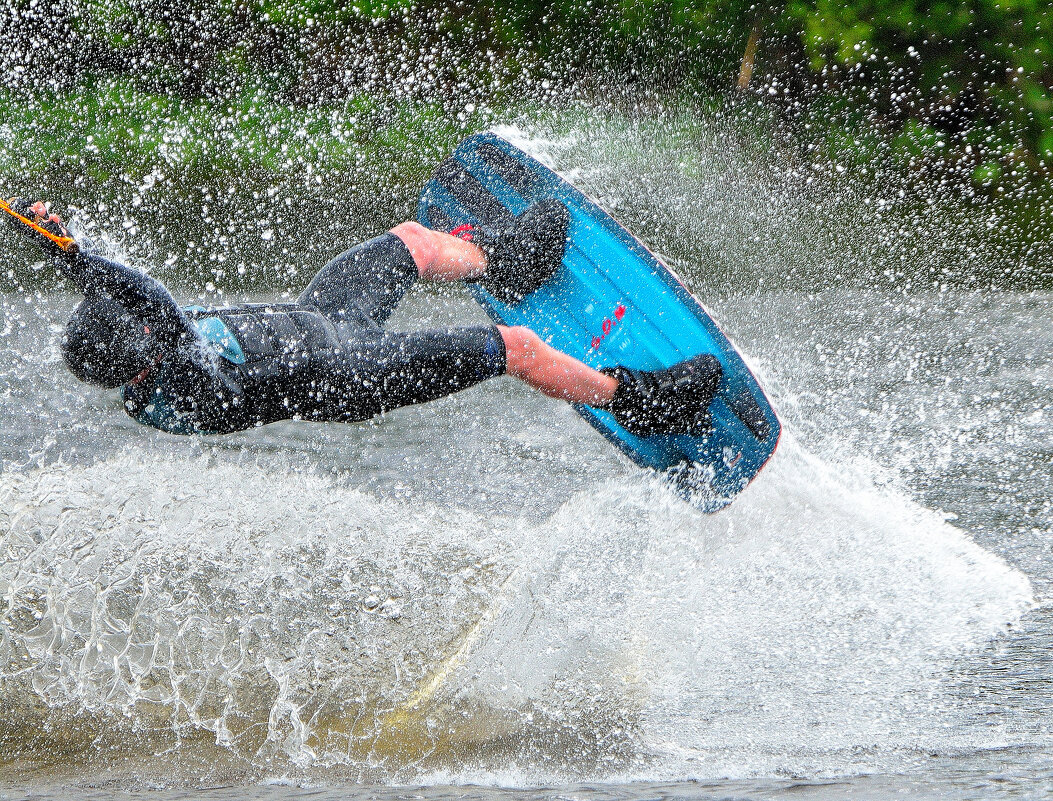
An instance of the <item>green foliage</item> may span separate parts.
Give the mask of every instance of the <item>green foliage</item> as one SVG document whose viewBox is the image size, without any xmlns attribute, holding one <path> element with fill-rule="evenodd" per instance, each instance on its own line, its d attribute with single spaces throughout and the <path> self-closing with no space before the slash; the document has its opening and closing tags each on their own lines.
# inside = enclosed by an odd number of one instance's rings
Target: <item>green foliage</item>
<svg viewBox="0 0 1053 801">
<path fill-rule="evenodd" d="M 304 110 L 272 100 L 264 93 L 248 90 L 219 104 L 203 100 L 187 101 L 173 94 L 155 95 L 142 92 L 130 78 L 119 78 L 101 82 L 87 82 L 64 92 L 42 91 L 29 104 L 13 92 L 0 90 L 0 119 L 4 119 L 4 135 L 0 153 L 0 175 L 40 176 L 69 164 L 100 175 L 123 174 L 135 178 L 155 172 L 202 182 L 262 171 L 280 175 L 313 170 L 329 173 L 354 171 L 365 161 L 375 169 L 398 151 L 438 153 L 462 136 L 465 124 L 449 119 L 438 106 L 407 103 L 391 110 L 365 95 L 350 96 L 324 106 Z"/>
<path fill-rule="evenodd" d="M 785 14 L 799 28 L 810 68 L 823 76 L 827 85 L 842 91 L 846 82 L 868 89 L 868 103 L 891 121 L 906 121 L 898 143 L 915 155 L 931 148 L 917 140 L 922 128 L 956 137 L 963 146 L 962 155 L 978 158 L 977 171 L 986 183 L 995 179 L 995 172 L 985 166 L 992 159 L 1023 158 L 1032 170 L 1048 168 L 1053 152 L 1053 5 L 1043 0 L 837 0 L 789 0 Z M 991 146 L 981 139 L 979 149 L 966 141 L 974 130 L 987 130 Z"/>
<path fill-rule="evenodd" d="M 854 157 L 875 152 L 867 125 L 884 134 L 888 150 L 911 164 L 961 162 L 987 185 L 1020 170 L 1044 176 L 1053 165 L 1053 6 L 1045 0 L 790 0 L 774 4 L 732 0 L 495 0 L 485 4 L 454 0 L 129 0 L 69 0 L 60 4 L 10 0 L 0 15 L 0 81 L 18 90 L 33 91 L 20 66 L 49 55 L 49 79 L 69 87 L 91 76 L 120 76 L 151 97 L 175 94 L 187 101 L 242 97 L 260 88 L 276 102 L 305 106 L 363 94 L 407 96 L 448 107 L 503 95 L 538 96 L 554 82 L 603 92 L 631 85 L 682 93 L 731 91 L 753 26 L 760 23 L 761 44 L 753 82 L 772 91 L 790 109 L 804 103 L 821 110 L 839 99 L 862 112 L 848 124 L 839 112 L 827 120 L 833 150 L 844 147 Z"/>
<path fill-rule="evenodd" d="M 351 240 L 366 238 L 411 216 L 415 197 L 428 172 L 462 137 L 488 123 L 480 112 L 452 118 L 437 104 L 403 100 L 395 106 L 361 93 L 305 108 L 278 101 L 257 87 L 246 87 L 225 99 L 183 99 L 177 93 L 150 94 L 129 77 L 85 81 L 60 90 L 42 89 L 31 96 L 0 88 L 0 182 L 6 194 L 54 198 L 66 208 L 91 210 L 87 217 L 106 221 L 106 234 L 129 236 L 119 247 L 133 261 L 163 266 L 164 276 L 177 282 L 212 281 L 231 290 L 248 291 L 263 285 L 295 285 L 304 263 L 323 263 Z M 27 287 L 52 274 L 14 255 L 14 237 L 0 240 L 0 262 L 17 271 L 5 279 Z M 331 216 L 341 228 L 339 236 L 318 237 L 319 221 L 304 224 L 303 214 Z"/>
</svg>

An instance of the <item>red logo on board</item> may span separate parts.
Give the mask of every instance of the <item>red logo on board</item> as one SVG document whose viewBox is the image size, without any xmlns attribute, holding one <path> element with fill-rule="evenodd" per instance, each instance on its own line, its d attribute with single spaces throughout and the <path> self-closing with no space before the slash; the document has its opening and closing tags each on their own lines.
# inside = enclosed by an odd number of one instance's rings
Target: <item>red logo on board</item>
<svg viewBox="0 0 1053 801">
<path fill-rule="evenodd" d="M 613 319 L 609 317 L 604 319 L 602 326 L 602 333 L 592 339 L 591 346 L 594 350 L 599 348 L 603 340 L 624 317 L 627 310 L 625 304 L 619 304 L 613 314 Z"/>
</svg>

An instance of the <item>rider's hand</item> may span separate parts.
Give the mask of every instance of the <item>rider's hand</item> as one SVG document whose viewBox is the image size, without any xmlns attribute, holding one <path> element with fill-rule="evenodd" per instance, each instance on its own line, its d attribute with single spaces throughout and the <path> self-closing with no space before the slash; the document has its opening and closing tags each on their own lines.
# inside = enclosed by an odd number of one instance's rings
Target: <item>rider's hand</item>
<svg viewBox="0 0 1053 801">
<path fill-rule="evenodd" d="M 58 214 L 50 214 L 43 201 L 30 202 L 17 198 L 13 198 L 0 204 L 5 212 L 13 216 L 9 218 L 1 214 L 6 221 L 21 220 L 22 232 L 29 235 L 52 254 L 70 256 L 78 252 L 78 246 Z"/>
</svg>

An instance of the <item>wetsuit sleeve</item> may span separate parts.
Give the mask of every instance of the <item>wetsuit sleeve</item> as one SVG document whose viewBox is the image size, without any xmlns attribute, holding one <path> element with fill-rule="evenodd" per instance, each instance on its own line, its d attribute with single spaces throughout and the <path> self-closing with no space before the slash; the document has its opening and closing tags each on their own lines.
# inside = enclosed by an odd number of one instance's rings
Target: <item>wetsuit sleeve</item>
<svg viewBox="0 0 1053 801">
<path fill-rule="evenodd" d="M 167 351 L 196 338 L 196 333 L 191 323 L 167 289 L 156 279 L 140 271 L 94 254 L 81 252 L 70 258 L 57 259 L 60 269 L 84 294 L 103 293 L 119 303 L 150 327 L 159 344 Z"/>
</svg>

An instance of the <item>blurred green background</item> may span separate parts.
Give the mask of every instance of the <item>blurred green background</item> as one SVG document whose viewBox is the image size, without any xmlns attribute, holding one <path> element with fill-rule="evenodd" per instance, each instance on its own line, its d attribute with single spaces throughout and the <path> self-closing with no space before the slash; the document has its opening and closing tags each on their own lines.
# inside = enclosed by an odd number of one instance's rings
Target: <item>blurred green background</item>
<svg viewBox="0 0 1053 801">
<path fill-rule="evenodd" d="M 486 4 L 429 0 L 257 0 L 253 1 L 85 0 L 58 3 L 9 0 L 1 19 L 5 99 L 44 88 L 84 93 L 98 79 L 128 78 L 122 89 L 164 99 L 160 103 L 243 97 L 246 91 L 263 92 L 276 103 L 304 107 L 364 93 L 411 97 L 447 105 L 464 99 L 491 101 L 549 90 L 591 92 L 634 89 L 658 93 L 720 93 L 740 84 L 788 116 L 814 115 L 829 125 L 854 127 L 880 136 L 896 155 L 913 164 L 962 172 L 981 185 L 1011 183 L 1023 174 L 1045 176 L 1053 158 L 1053 6 L 1042 0 L 973 0 L 965 3 L 916 0 L 792 0 L 786 3 L 757 4 L 740 1 L 570 0 L 548 3 L 499 0 Z"/>
<path fill-rule="evenodd" d="M 310 219 L 336 205 L 342 244 L 412 215 L 415 195 L 432 166 L 464 135 L 492 124 L 590 113 L 677 120 L 683 130 L 721 124 L 760 153 L 778 150 L 786 164 L 826 165 L 831 176 L 844 171 L 954 191 L 971 203 L 999 203 L 999 229 L 1006 239 L 1048 238 L 1047 189 L 1053 157 L 1053 9 L 1042 0 L 977 0 L 961 3 L 920 0 L 795 0 L 785 3 L 577 0 L 547 3 L 500 0 L 485 4 L 445 0 L 217 0 L 69 0 L 0 0 L 0 178 L 4 193 L 49 196 L 124 234 L 120 250 L 162 269 L 165 278 L 230 287 L 297 284 L 299 269 L 333 252 Z M 38 283 L 47 271 L 11 258 L 5 281 Z"/>
</svg>

